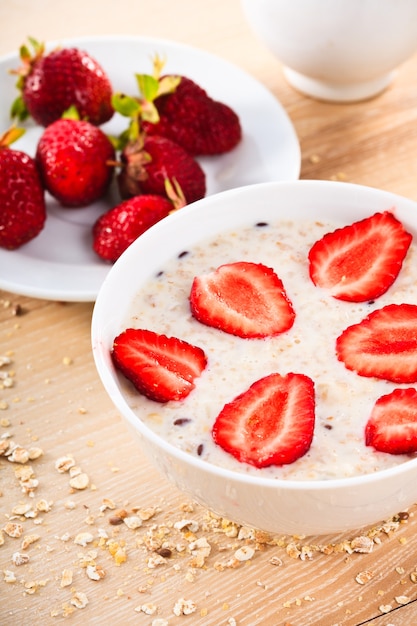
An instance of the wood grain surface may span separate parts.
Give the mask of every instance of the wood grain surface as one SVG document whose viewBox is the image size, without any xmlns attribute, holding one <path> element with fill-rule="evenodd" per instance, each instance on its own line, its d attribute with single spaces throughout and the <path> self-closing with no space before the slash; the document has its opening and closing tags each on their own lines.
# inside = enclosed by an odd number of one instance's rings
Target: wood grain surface
<svg viewBox="0 0 417 626">
<path fill-rule="evenodd" d="M 216 626 L 413 626 L 417 624 L 417 522 L 415 506 L 401 519 L 376 528 L 359 529 L 336 537 L 274 537 L 240 528 L 231 521 L 219 519 L 166 482 L 136 445 L 102 387 L 93 363 L 90 345 L 91 304 L 59 303 L 0 292 L 0 356 L 8 355 L 12 362 L 0 370 L 10 374 L 11 386 L 0 378 L 0 442 L 12 440 L 26 451 L 41 448 L 44 454 L 22 464 L 0 457 L 0 526 L 3 530 L 0 551 L 0 625 L 7 626 L 70 624 L 167 626 L 193 625 Z M 162 37 L 188 43 L 216 54 L 240 66 L 269 88 L 285 107 L 299 136 L 302 153 L 301 178 L 346 180 L 388 190 L 417 200 L 417 56 L 399 68 L 395 81 L 382 95 L 366 102 L 344 105 L 319 102 L 297 93 L 285 82 L 279 62 L 266 51 L 246 24 L 238 0 L 207 0 L 203 4 L 184 0 L 117 0 L 72 0 L 70 8 L 61 0 L 9 0 L 0 2 L 0 54 L 13 53 L 29 34 L 43 40 L 94 34 L 129 34 Z M 89 483 L 83 490 L 70 485 L 71 473 L 62 471 L 62 457 L 70 456 Z M 366 552 L 370 536 L 373 550 Z"/>
</svg>

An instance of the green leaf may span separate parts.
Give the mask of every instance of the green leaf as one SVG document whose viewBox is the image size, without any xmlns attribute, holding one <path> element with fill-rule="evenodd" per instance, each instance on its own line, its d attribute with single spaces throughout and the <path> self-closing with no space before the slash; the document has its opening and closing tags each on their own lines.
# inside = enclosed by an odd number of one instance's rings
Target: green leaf
<svg viewBox="0 0 417 626">
<path fill-rule="evenodd" d="M 20 121 L 25 121 L 29 116 L 29 114 L 23 99 L 20 95 L 13 101 L 10 111 L 11 119 L 16 119 Z"/>
<path fill-rule="evenodd" d="M 28 40 L 32 46 L 36 53 L 44 48 L 44 45 L 41 43 L 36 39 L 30 36 L 28 36 Z"/>
<path fill-rule="evenodd" d="M 153 76 L 146 74 L 137 74 L 135 75 L 139 91 L 144 99 L 149 102 L 153 102 L 158 95 L 159 81 Z"/>
<path fill-rule="evenodd" d="M 72 105 L 66 110 L 65 110 L 61 117 L 64 119 L 80 120 L 80 116 L 78 111 L 76 107 Z"/>
<path fill-rule="evenodd" d="M 31 46 L 33 50 L 33 55 L 28 46 L 24 43 L 20 48 L 20 56 L 24 63 L 30 63 L 33 58 L 38 58 L 42 56 L 45 51 L 45 47 L 44 43 L 40 43 L 39 41 L 32 37 L 28 36 L 28 41 Z"/>
<path fill-rule="evenodd" d="M 134 118 L 133 118 L 128 128 L 127 134 L 129 143 L 137 140 L 139 136 L 140 132 L 140 128 L 139 121 L 137 117 L 136 117 Z"/>
<path fill-rule="evenodd" d="M 19 49 L 19 53 L 21 60 L 25 63 L 29 63 L 32 57 L 29 49 L 26 45 L 22 45 Z"/>
<path fill-rule="evenodd" d="M 26 130 L 13 125 L 13 126 L 0 136 L 0 147 L 3 148 L 9 146 L 20 138 L 26 131 Z"/>
<path fill-rule="evenodd" d="M 127 95 L 120 93 L 115 93 L 112 97 L 112 105 L 115 110 L 123 116 L 132 118 L 136 116 L 140 113 L 141 106 L 137 99 Z"/>
</svg>

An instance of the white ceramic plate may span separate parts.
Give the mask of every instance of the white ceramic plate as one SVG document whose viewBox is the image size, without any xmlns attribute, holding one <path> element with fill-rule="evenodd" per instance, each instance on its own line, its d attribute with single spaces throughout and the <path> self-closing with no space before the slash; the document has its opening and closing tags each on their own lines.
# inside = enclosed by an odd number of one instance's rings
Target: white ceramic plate
<svg viewBox="0 0 417 626">
<path fill-rule="evenodd" d="M 199 159 L 207 177 L 207 195 L 239 186 L 268 181 L 297 179 L 300 171 L 300 150 L 298 140 L 289 118 L 279 102 L 266 88 L 240 69 L 217 57 L 192 47 L 164 40 L 129 37 L 108 36 L 102 37 L 69 39 L 48 43 L 48 49 L 61 45 L 80 47 L 92 54 L 107 72 L 115 90 L 134 95 L 138 93 L 134 73 L 151 72 L 153 56 L 157 53 L 167 59 L 165 72 L 183 74 L 199 83 L 214 98 L 223 101 L 233 108 L 240 117 L 244 135 L 243 141 L 235 150 L 225 155 Z M 91 226 L 99 215 L 120 201 L 114 187 L 105 199 L 84 209 L 63 209 L 48 195 L 48 218 L 45 228 L 37 238 L 14 252 L 0 249 L 0 288 L 13 292 L 39 298 L 68 301 L 94 301 L 110 266 L 95 255 L 91 243 Z M 17 94 L 15 77 L 8 72 L 20 65 L 17 53 L 0 59 L 0 132 L 4 132 L 10 125 L 9 109 Z M 12 146 L 34 155 L 42 129 L 28 121 L 26 134 Z M 115 134 L 126 128 L 127 119 L 117 115 L 102 127 L 105 132 Z"/>
</svg>

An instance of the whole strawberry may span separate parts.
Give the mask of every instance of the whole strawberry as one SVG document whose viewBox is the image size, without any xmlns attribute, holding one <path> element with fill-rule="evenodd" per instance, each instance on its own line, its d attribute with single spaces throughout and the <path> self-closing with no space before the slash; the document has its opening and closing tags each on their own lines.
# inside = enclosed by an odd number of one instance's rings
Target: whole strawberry
<svg viewBox="0 0 417 626">
<path fill-rule="evenodd" d="M 209 96 L 206 91 L 189 78 L 181 75 L 181 80 L 173 92 L 158 96 L 153 102 L 159 114 L 159 121 L 155 123 L 145 122 L 144 128 L 148 134 L 154 134 L 167 137 L 179 144 L 192 155 L 214 155 L 228 152 L 238 145 L 242 137 L 242 131 L 239 118 L 235 111 L 223 102 L 216 101 Z"/>
<path fill-rule="evenodd" d="M 128 143 L 122 152 L 122 159 L 123 167 L 117 179 L 122 197 L 126 198 L 141 194 L 153 194 L 166 196 L 166 180 L 177 183 L 181 189 L 186 202 L 188 204 L 204 197 L 206 192 L 206 185 L 205 174 L 199 163 L 180 146 L 169 139 L 163 137 L 142 135 L 135 141 Z"/>
<path fill-rule="evenodd" d="M 106 135 L 97 127 L 86 121 L 74 119 L 60 119 L 48 126 L 41 137 L 37 147 L 36 158 L 44 185 L 47 191 L 65 207 L 80 207 L 88 205 L 103 196 L 109 187 L 113 175 L 115 152 L 112 144 Z"/>
<path fill-rule="evenodd" d="M 34 51 L 33 56 L 27 46 L 21 46 L 20 53 L 23 66 L 14 72 L 19 75 L 17 86 L 21 93 L 12 106 L 12 116 L 22 120 L 30 115 L 39 125 L 47 126 L 62 116 L 64 112 L 72 106 L 76 106 L 81 119 L 86 119 L 95 125 L 100 125 L 109 120 L 114 112 L 111 102 L 112 86 L 104 70 L 90 54 L 77 48 L 60 48 L 46 54 L 44 45 L 30 38 Z"/>
<path fill-rule="evenodd" d="M 26 153 L 10 148 L 9 145 L 21 135 L 22 131 L 13 128 L 6 132 L 0 139 L 0 246 L 10 250 L 18 248 L 38 235 L 42 230 L 45 224 L 46 214 L 44 191 L 35 161 Z"/>
<path fill-rule="evenodd" d="M 93 249 L 103 260 L 115 262 L 126 249 L 144 232 L 153 225 L 168 215 L 174 208 L 172 203 L 164 197 L 155 195 L 143 195 L 133 197 L 122 202 L 99 217 L 93 226 Z"/>
</svg>

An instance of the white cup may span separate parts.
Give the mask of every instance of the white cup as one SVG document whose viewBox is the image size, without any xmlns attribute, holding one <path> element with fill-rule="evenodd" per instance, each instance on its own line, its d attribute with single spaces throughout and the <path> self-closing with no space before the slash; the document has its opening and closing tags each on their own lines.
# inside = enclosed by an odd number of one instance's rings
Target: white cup
<svg viewBox="0 0 417 626">
<path fill-rule="evenodd" d="M 377 95 L 391 83 L 397 67 L 411 56 L 417 49 L 417 0 L 241 0 L 243 11 L 253 31 L 282 64 L 285 76 L 292 86 L 306 94 L 319 99 L 344 102 L 363 100 Z"/>
</svg>

